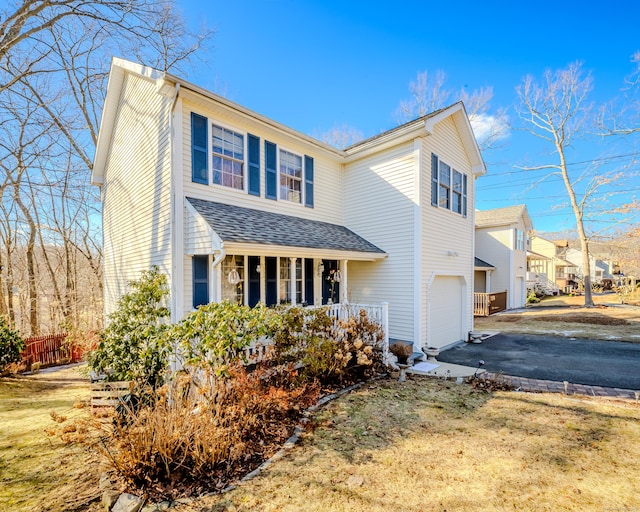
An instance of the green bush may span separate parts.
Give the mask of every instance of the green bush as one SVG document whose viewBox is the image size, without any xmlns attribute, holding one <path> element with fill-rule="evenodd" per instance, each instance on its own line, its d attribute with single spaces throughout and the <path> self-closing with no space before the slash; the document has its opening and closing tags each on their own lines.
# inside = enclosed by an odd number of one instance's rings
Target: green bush
<svg viewBox="0 0 640 512">
<path fill-rule="evenodd" d="M 180 323 L 175 325 L 166 334 L 167 343 L 174 347 L 177 360 L 184 366 L 210 369 L 218 376 L 226 376 L 230 365 L 242 359 L 244 349 L 254 341 L 273 332 L 279 320 L 275 311 L 260 304 L 253 308 L 227 301 L 219 303 L 211 303 L 201 306 L 195 311 L 186 316 Z"/>
<path fill-rule="evenodd" d="M 154 387 L 160 384 L 167 366 L 169 350 L 168 339 L 163 333 L 168 329 L 169 310 L 164 304 L 168 296 L 167 277 L 154 266 L 150 271 L 144 271 L 140 279 L 130 282 L 131 291 L 119 299 L 117 310 L 109 316 L 108 325 L 102 333 L 97 349 L 88 356 L 88 365 L 93 371 L 106 373 L 109 381 L 136 381 L 140 384 Z"/>
<path fill-rule="evenodd" d="M 537 295 L 535 291 L 536 290 L 531 289 L 528 294 L 527 297 L 526 303 L 531 304 L 540 302 L 540 300 Z"/>
<path fill-rule="evenodd" d="M 22 352 L 25 348 L 25 343 L 24 341 L 17 331 L 12 330 L 4 317 L 0 317 L 0 373 L 2 373 L 7 366 L 7 365 L 20 362 Z"/>
</svg>

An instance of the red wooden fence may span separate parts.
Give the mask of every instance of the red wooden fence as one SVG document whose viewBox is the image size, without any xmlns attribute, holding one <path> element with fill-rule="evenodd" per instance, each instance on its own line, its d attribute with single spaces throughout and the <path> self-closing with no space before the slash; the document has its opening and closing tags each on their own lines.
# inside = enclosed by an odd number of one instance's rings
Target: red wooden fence
<svg viewBox="0 0 640 512">
<path fill-rule="evenodd" d="M 40 336 L 25 338 L 26 347 L 22 354 L 23 361 L 29 366 L 34 363 L 39 363 L 43 366 L 77 362 L 82 359 L 82 352 L 78 347 L 65 344 L 66 332 L 54 335 Z"/>
</svg>

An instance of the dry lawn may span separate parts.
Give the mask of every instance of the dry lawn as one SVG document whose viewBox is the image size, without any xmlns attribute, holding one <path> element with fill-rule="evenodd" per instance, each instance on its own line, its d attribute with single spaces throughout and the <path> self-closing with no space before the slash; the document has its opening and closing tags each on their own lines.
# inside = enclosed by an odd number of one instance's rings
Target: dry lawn
<svg viewBox="0 0 640 512">
<path fill-rule="evenodd" d="M 196 504 L 180 506 L 177 511 L 364 511 L 369 512 L 394 510 L 425 511 L 527 510 L 536 511 L 637 510 L 640 506 L 636 483 L 640 464 L 640 405 L 629 402 L 613 402 L 572 396 L 502 392 L 490 394 L 448 381 L 415 377 L 404 384 L 389 380 L 376 382 L 331 403 L 315 419 L 316 430 L 307 433 L 302 444 L 257 477 L 226 494 L 199 499 Z"/>
<path fill-rule="evenodd" d="M 51 418 L 52 410 L 60 417 L 71 419 L 86 414 L 86 410 L 73 405 L 89 398 L 89 383 L 87 378 L 81 375 L 78 366 L 56 372 L 0 379 L 0 510 L 16 512 L 87 510 L 89 502 L 99 497 L 97 465 L 94 458 L 81 447 L 64 445 L 59 438 L 46 436 L 45 431 L 58 425 Z"/>
<path fill-rule="evenodd" d="M 580 305 L 584 303 L 584 297 L 549 297 L 536 304 L 515 312 L 504 312 L 487 317 L 475 319 L 475 329 L 482 331 L 496 331 L 512 333 L 539 334 L 553 334 L 583 338 L 636 342 L 640 342 L 640 306 L 624 304 L 620 305 L 615 294 L 594 296 L 595 308 L 586 308 Z"/>
</svg>

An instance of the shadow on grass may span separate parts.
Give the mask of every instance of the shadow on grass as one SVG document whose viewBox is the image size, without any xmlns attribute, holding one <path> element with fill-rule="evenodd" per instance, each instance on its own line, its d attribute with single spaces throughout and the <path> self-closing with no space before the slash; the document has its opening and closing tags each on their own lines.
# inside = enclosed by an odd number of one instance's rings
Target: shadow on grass
<svg viewBox="0 0 640 512">
<path fill-rule="evenodd" d="M 355 391 L 328 405 L 314 419 L 313 443 L 320 451 L 331 451 L 351 463 L 367 462 L 375 451 L 392 445 L 399 440 L 420 430 L 438 430 L 438 422 L 443 419 L 462 419 L 471 416 L 491 398 L 490 394 L 475 390 L 467 385 L 458 385 L 453 382 L 415 376 L 403 384 L 393 380 L 377 381 Z"/>
</svg>

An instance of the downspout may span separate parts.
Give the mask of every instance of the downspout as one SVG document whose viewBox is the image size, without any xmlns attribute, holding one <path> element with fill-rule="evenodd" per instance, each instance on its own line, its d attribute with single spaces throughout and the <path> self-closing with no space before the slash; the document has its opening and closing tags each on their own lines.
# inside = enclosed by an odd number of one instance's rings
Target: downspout
<svg viewBox="0 0 640 512">
<path fill-rule="evenodd" d="M 218 254 L 214 256 L 214 259 L 212 263 L 212 274 L 211 272 L 212 278 L 216 275 L 216 269 L 226 257 L 226 250 L 224 246 L 224 242 L 222 242 Z M 218 281 L 217 279 L 213 282 L 215 289 L 216 301 L 219 302 L 221 298 L 219 292 Z M 222 279 L 222 276 L 220 272 L 220 279 Z"/>
<path fill-rule="evenodd" d="M 176 194 L 176 180 L 179 178 L 176 176 L 175 153 L 174 118 L 175 108 L 177 103 L 180 90 L 180 84 L 176 82 L 169 117 L 169 131 L 171 143 L 170 154 L 171 162 L 170 166 L 171 170 L 170 182 L 171 220 L 171 243 L 172 247 L 171 256 L 172 260 L 171 263 L 171 322 L 175 324 L 178 320 L 177 303 L 177 290 L 176 288 L 177 270 L 176 266 L 177 262 L 178 243 L 176 230 L 176 205 L 177 201 Z"/>
</svg>

